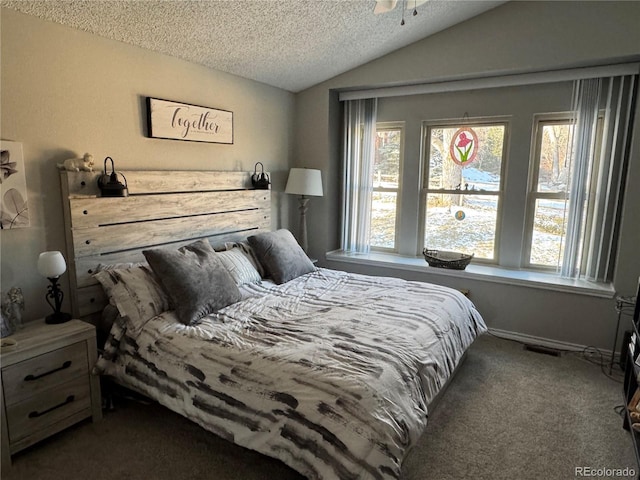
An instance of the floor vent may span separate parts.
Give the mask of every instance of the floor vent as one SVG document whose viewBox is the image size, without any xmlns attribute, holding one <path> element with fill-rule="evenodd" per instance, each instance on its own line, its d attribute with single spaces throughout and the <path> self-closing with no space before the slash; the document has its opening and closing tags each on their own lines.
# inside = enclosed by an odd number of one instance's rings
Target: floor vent
<svg viewBox="0 0 640 480">
<path fill-rule="evenodd" d="M 539 345 L 535 345 L 525 344 L 523 349 L 533 352 L 550 355 L 553 356 L 560 357 L 562 352 L 559 350 L 552 348 Z"/>
</svg>

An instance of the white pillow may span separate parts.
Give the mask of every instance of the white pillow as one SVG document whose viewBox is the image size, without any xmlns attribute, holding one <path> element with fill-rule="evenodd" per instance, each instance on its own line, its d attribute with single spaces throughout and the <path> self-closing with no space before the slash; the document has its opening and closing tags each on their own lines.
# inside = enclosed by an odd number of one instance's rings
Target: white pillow
<svg viewBox="0 0 640 480">
<path fill-rule="evenodd" d="M 101 284 L 111 304 L 117 308 L 121 316 L 126 317 L 133 332 L 138 332 L 147 321 L 170 308 L 169 299 L 165 293 L 148 265 L 125 268 L 104 269 L 93 275 Z"/>
<path fill-rule="evenodd" d="M 244 253 L 238 248 L 231 248 L 233 249 L 215 253 L 217 257 L 230 274 L 237 286 L 240 286 L 247 283 L 260 283 L 261 279 L 260 273 L 256 269 Z"/>
<path fill-rule="evenodd" d="M 255 253 L 252 247 L 248 243 L 247 241 L 240 241 L 236 242 L 225 242 L 225 250 L 231 250 L 235 248 L 239 249 L 241 253 L 243 253 L 251 263 L 253 267 L 257 270 L 261 277 L 261 278 L 265 278 L 266 274 L 264 268 Z"/>
</svg>

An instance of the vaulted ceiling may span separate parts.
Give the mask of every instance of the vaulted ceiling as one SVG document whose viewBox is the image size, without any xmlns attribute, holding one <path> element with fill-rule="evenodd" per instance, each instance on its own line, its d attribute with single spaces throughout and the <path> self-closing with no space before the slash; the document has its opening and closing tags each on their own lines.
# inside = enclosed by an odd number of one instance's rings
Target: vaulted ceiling
<svg viewBox="0 0 640 480">
<path fill-rule="evenodd" d="M 20 0 L 2 0 L 2 6 L 108 38 L 165 54 L 294 92 L 300 91 L 498 6 L 506 0 L 430 0 L 417 7 L 417 15 L 412 15 L 412 0 L 399 0 L 396 9 L 381 15 L 374 15 L 375 0 L 182 0 L 176 1 L 154 0 Z M 408 7 L 404 10 L 405 24 L 401 26 L 403 1 Z"/>
</svg>

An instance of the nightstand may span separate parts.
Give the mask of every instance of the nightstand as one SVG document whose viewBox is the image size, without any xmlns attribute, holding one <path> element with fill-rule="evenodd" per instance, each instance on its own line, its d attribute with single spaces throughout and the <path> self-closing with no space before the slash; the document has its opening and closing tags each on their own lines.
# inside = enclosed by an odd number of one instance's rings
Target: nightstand
<svg viewBox="0 0 640 480">
<path fill-rule="evenodd" d="M 97 358 L 96 335 L 94 326 L 79 320 L 73 320 L 57 325 L 46 324 L 41 320 L 30 323 L 10 337 L 16 341 L 17 345 L 8 349 L 3 347 L 0 353 L 2 395 L 0 399 L 0 410 L 2 414 L 1 456 L 3 469 L 11 466 L 11 455 L 88 417 L 92 417 L 94 423 L 102 418 L 99 377 L 90 374 Z"/>
</svg>

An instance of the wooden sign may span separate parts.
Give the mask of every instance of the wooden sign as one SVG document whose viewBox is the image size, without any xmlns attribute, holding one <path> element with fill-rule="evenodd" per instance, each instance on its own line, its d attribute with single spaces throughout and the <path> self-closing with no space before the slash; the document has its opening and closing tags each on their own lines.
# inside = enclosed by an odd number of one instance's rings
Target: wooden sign
<svg viewBox="0 0 640 480">
<path fill-rule="evenodd" d="M 233 144 L 233 112 L 148 97 L 147 104 L 149 136 L 153 138 L 159 138 L 214 143 Z"/>
</svg>

